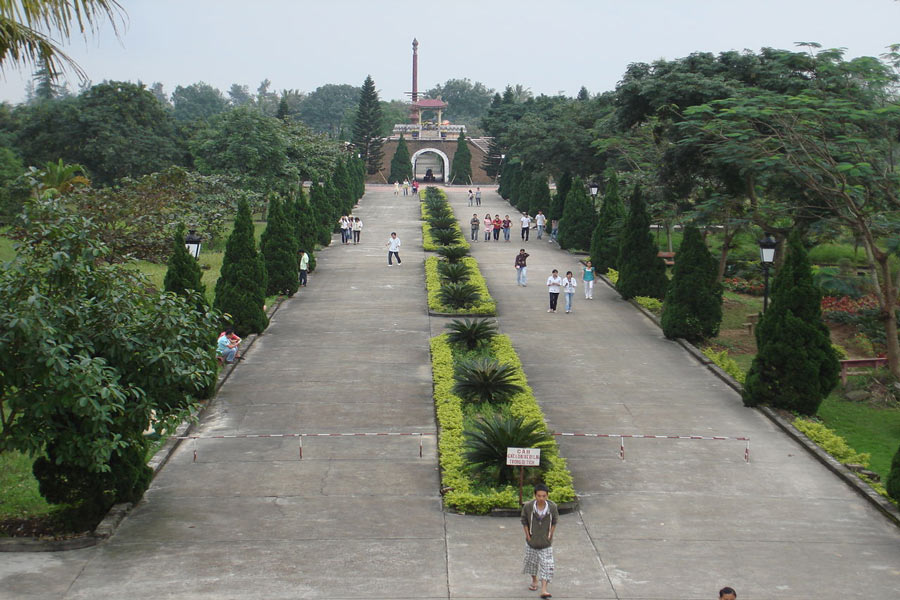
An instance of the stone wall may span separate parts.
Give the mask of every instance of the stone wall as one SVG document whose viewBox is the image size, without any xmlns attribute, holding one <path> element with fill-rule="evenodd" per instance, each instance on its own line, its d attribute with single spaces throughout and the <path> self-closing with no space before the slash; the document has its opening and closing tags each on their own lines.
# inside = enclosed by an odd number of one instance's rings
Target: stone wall
<svg viewBox="0 0 900 600">
<path fill-rule="evenodd" d="M 449 140 L 413 140 L 405 139 L 410 155 L 414 156 L 420 150 L 432 148 L 438 150 L 446 155 L 451 167 L 458 143 L 456 138 Z M 483 150 L 469 139 L 466 140 L 471 154 L 472 184 L 491 184 L 495 181 L 487 175 L 482 167 L 485 154 Z M 368 175 L 366 181 L 370 183 L 386 183 L 390 173 L 390 164 L 398 144 L 398 139 L 386 139 L 383 148 L 384 155 L 380 173 Z M 462 182 L 453 182 L 457 184 L 465 184 Z M 448 171 L 444 176 L 450 176 Z"/>
</svg>

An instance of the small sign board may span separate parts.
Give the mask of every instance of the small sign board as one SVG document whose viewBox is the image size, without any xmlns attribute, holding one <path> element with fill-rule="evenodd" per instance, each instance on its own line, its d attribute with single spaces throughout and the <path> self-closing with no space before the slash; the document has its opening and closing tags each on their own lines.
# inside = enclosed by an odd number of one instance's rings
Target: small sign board
<svg viewBox="0 0 900 600">
<path fill-rule="evenodd" d="M 523 448 L 507 447 L 506 466 L 540 466 L 540 448 Z"/>
</svg>

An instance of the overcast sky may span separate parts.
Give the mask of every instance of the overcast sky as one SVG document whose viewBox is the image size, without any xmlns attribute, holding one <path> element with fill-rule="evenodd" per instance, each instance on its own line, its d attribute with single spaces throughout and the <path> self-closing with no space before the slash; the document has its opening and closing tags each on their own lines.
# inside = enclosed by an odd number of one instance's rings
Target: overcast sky
<svg viewBox="0 0 900 600">
<path fill-rule="evenodd" d="M 107 23 L 86 42 L 76 37 L 67 48 L 95 84 L 108 79 L 163 83 L 168 95 L 178 86 L 205 80 L 225 93 L 232 83 L 247 84 L 253 92 L 265 77 L 272 81 L 272 90 L 295 89 L 308 92 L 328 82 L 361 85 L 367 74 L 371 74 L 383 100 L 402 99 L 411 88 L 411 40 L 419 39 L 419 91 L 452 78 L 468 78 L 500 91 L 508 84 L 523 84 L 535 93 L 575 95 L 583 84 L 593 93 L 613 89 L 629 63 L 681 57 L 696 51 L 754 50 L 766 47 L 791 49 L 799 41 L 816 41 L 829 48 L 846 47 L 847 57 L 882 54 L 888 45 L 900 41 L 900 2 L 887 0 L 447 0 L 443 2 L 383 0 L 120 0 L 128 16 L 118 41 Z M 0 101 L 21 102 L 32 70 L 6 66 L 0 85 Z M 70 81 L 70 89 L 77 92 L 77 80 Z"/>
</svg>

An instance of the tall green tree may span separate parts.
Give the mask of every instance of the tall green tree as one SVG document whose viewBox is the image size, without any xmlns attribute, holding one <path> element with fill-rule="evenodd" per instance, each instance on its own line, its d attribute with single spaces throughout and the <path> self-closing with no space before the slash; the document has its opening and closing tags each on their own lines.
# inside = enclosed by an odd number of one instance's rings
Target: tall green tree
<svg viewBox="0 0 900 600">
<path fill-rule="evenodd" d="M 821 293 L 814 281 L 808 257 L 799 234 L 795 232 L 789 237 L 786 257 L 774 280 L 771 304 L 761 318 L 755 332 L 758 350 L 747 375 L 742 394 L 745 406 L 755 406 L 764 404 L 808 415 L 815 415 L 821 402 L 837 384 L 840 372 L 839 362 L 830 340 L 829 330 L 822 320 L 821 309 Z"/>
<path fill-rule="evenodd" d="M 892 459 L 891 466 L 885 486 L 888 493 L 894 500 L 900 500 L 900 446 Z"/>
<path fill-rule="evenodd" d="M 490 106 L 494 90 L 488 88 L 480 82 L 473 82 L 466 78 L 461 79 L 451 79 L 428 90 L 425 94 L 430 98 L 440 98 L 449 104 L 444 114 L 453 122 L 466 125 L 473 124 L 485 116 Z"/>
<path fill-rule="evenodd" d="M 357 108 L 359 102 L 361 89 L 355 86 L 347 85 L 326 84 L 317 88 L 303 99 L 299 106 L 299 118 L 315 131 L 327 134 L 333 139 L 337 139 L 342 126 L 346 121 L 350 112 Z"/>
<path fill-rule="evenodd" d="M 646 296 L 663 300 L 667 290 L 668 282 L 665 263 L 658 255 L 658 249 L 650 231 L 650 219 L 639 187 L 635 186 L 631 199 L 627 219 L 622 232 L 618 258 L 619 276 L 617 290 L 622 297 L 627 300 L 639 296 Z"/>
<path fill-rule="evenodd" d="M 457 141 L 457 147 L 453 159 L 450 172 L 450 181 L 461 184 L 471 184 L 472 177 L 471 156 L 471 151 L 469 150 L 464 131 L 460 131 Z"/>
<path fill-rule="evenodd" d="M 0 269 L 0 345 L 0 450 L 16 450 L 39 457 L 33 469 L 43 496 L 51 503 L 74 505 L 86 518 L 101 515 L 115 502 L 138 501 L 153 473 L 146 466 L 146 442 L 143 434 L 154 418 L 156 431 L 173 431 L 187 411 L 191 410 L 216 377 L 214 349 L 215 314 L 194 310 L 187 300 L 175 294 L 158 292 L 136 269 L 104 260 L 111 251 L 95 237 L 91 220 L 74 214 L 55 201 L 37 201 L 28 204 L 28 242 L 19 248 L 14 258 Z"/>
<path fill-rule="evenodd" d="M 268 318 L 264 310 L 266 291 L 268 285 L 266 268 L 263 258 L 257 250 L 250 208 L 246 200 L 240 200 L 233 230 L 227 241 L 220 276 L 216 284 L 214 308 L 230 316 L 235 330 L 239 336 L 262 332 L 268 324 Z"/>
<path fill-rule="evenodd" d="M 548 219 L 561 220 L 564 210 L 566 197 L 572 185 L 572 176 L 569 171 L 565 171 L 559 179 L 556 186 L 556 190 L 552 200 L 550 211 L 548 215 Z"/>
<path fill-rule="evenodd" d="M 531 177 L 530 186 L 530 190 L 528 202 L 529 210 L 529 214 L 536 215 L 539 210 L 548 218 L 548 224 L 551 207 L 551 196 L 546 173 L 536 173 Z"/>
<path fill-rule="evenodd" d="M 332 174 L 332 180 L 341 210 L 342 214 L 350 214 L 352 211 L 357 199 L 354 193 L 352 183 L 344 161 L 338 161 Z"/>
<path fill-rule="evenodd" d="M 188 86 L 177 86 L 172 94 L 173 114 L 176 120 L 183 122 L 206 121 L 216 115 L 225 111 L 228 107 L 227 101 L 222 93 L 216 88 L 202 81 Z"/>
<path fill-rule="evenodd" d="M 661 320 L 661 325 L 665 336 L 672 339 L 683 338 L 693 343 L 716 336 L 719 330 L 722 314 L 723 289 L 717 278 L 717 264 L 706 246 L 699 230 L 694 226 L 687 226 L 684 230 L 683 240 L 678 252 L 672 279 L 665 298 Z"/>
<path fill-rule="evenodd" d="M 374 174 L 381 168 L 383 157 L 383 140 L 380 133 L 381 121 L 381 106 L 372 76 L 367 76 L 361 89 L 351 142 L 360 154 L 366 165 L 366 169 L 369 174 Z"/>
<path fill-rule="evenodd" d="M 397 148 L 391 161 L 391 171 L 388 180 L 389 183 L 401 182 L 405 180 L 412 180 L 413 176 L 411 159 L 408 147 L 402 133 L 399 139 Z"/>
<path fill-rule="evenodd" d="M 559 231 L 558 240 L 561 248 L 566 249 L 570 248 L 584 250 L 590 248 L 591 236 L 595 227 L 596 217 L 592 202 L 585 189 L 582 179 L 575 177 L 566 200 L 564 212 L 559 224 Z"/>
<path fill-rule="evenodd" d="M 626 209 L 619 195 L 617 174 L 615 170 L 609 169 L 606 174 L 607 179 L 606 190 L 596 226 L 592 236 L 591 245 L 591 254 L 592 265 L 598 273 L 605 273 L 609 268 L 617 269 L 621 231 L 624 225 Z"/>
<path fill-rule="evenodd" d="M 289 221 L 285 206 L 281 199 L 277 195 L 270 199 L 267 225 L 261 237 L 260 248 L 265 264 L 267 276 L 267 284 L 266 295 L 282 294 L 292 298 L 298 289 L 297 243 L 295 226 Z"/>
<path fill-rule="evenodd" d="M 206 288 L 202 281 L 202 272 L 198 262 L 187 250 L 185 244 L 185 229 L 183 224 L 179 224 L 175 232 L 172 252 L 167 263 L 167 269 L 164 280 L 164 289 L 168 292 L 172 292 L 193 300 L 199 310 L 205 310 L 207 306 L 205 295 Z"/>
</svg>

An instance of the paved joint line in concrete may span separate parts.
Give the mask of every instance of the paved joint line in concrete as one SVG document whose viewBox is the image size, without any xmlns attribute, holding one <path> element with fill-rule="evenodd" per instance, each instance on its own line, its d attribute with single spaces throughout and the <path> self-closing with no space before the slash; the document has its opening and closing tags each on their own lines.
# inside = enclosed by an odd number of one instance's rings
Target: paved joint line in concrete
<svg viewBox="0 0 900 600">
<path fill-rule="evenodd" d="M 618 592 L 605 566 L 600 550 L 597 545 L 587 526 L 587 522 L 579 504 L 578 511 L 581 527 L 588 539 L 594 551 L 597 562 L 611 589 L 617 600 L 621 599 Z"/>
</svg>

